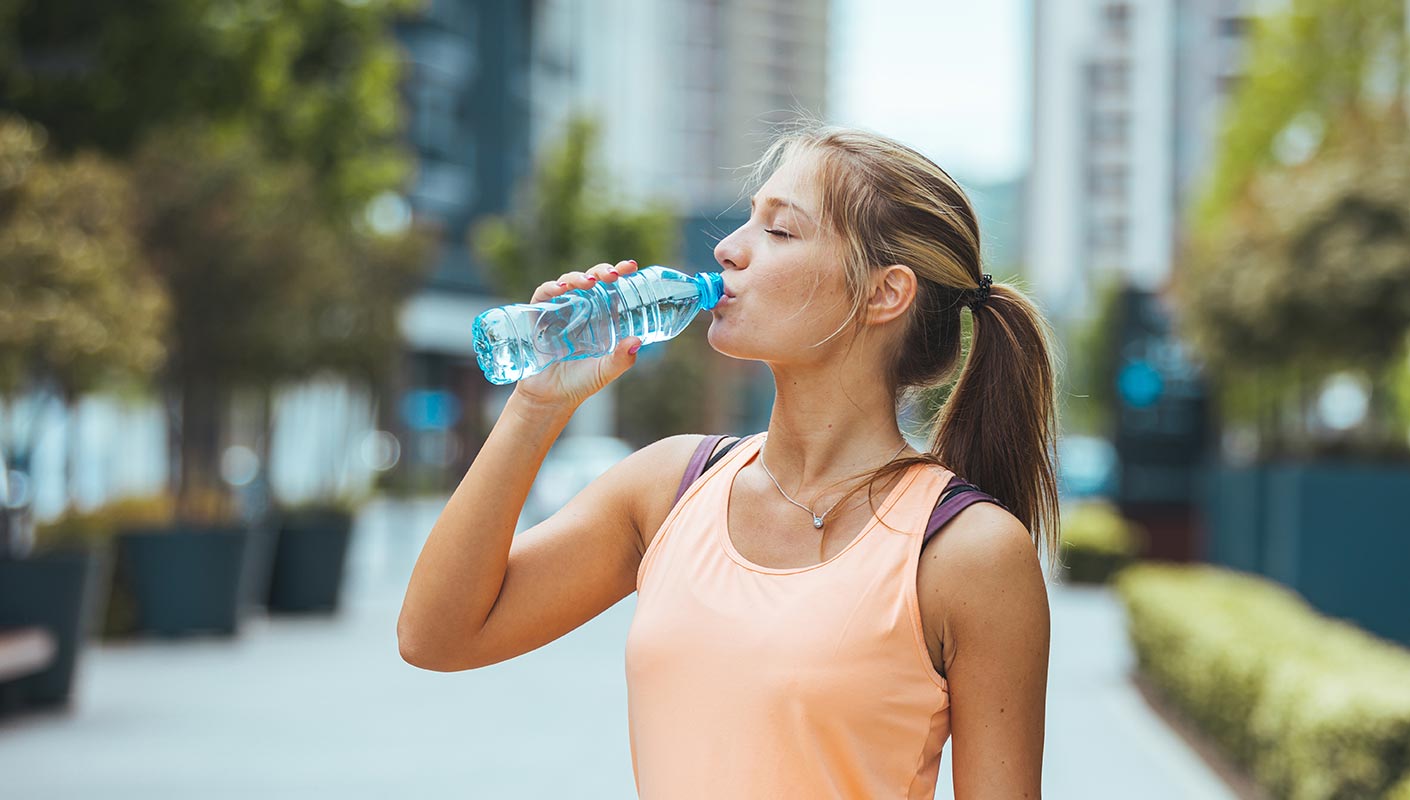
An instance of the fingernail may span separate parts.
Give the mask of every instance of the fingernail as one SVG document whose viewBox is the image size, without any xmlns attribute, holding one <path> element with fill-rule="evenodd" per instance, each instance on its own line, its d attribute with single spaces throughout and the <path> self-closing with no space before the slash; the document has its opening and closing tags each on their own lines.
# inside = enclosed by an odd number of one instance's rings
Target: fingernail
<svg viewBox="0 0 1410 800">
<path fill-rule="evenodd" d="M 620 275 L 619 271 L 614 268 L 609 270 L 610 273 L 614 275 Z"/>
<path fill-rule="evenodd" d="M 641 347 L 641 343 L 633 346 L 628 350 L 629 354 L 635 354 Z"/>
<path fill-rule="evenodd" d="M 635 260 L 634 260 L 630 260 L 626 263 L 629 263 L 636 267 L 637 263 Z"/>
<path fill-rule="evenodd" d="M 565 282 L 559 281 L 558 284 L 560 286 L 567 286 L 567 283 Z"/>
<path fill-rule="evenodd" d="M 588 278 L 591 281 L 596 281 L 599 279 L 595 276 L 589 275 Z"/>
</svg>

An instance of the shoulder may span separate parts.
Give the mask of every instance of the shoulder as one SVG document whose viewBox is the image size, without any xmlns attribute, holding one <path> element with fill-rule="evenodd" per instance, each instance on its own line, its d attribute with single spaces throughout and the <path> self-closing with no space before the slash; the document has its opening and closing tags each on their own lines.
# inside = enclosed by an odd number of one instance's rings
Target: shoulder
<svg viewBox="0 0 1410 800">
<path fill-rule="evenodd" d="M 1009 511 L 991 502 L 977 502 L 965 508 L 923 547 L 918 568 L 918 591 L 931 602 L 922 603 L 926 626 L 958 644 L 967 631 L 982 631 L 988 626 L 1017 625 L 1025 629 L 1046 628 L 1048 616 L 1047 589 L 1035 542 L 1027 528 Z"/>
<path fill-rule="evenodd" d="M 702 434 L 679 434 L 660 439 L 636 451 L 622 462 L 637 489 L 630 494 L 634 501 L 632 511 L 633 520 L 641 539 L 641 551 L 645 551 L 656 531 L 665 520 L 675 503 L 676 493 L 689 463 L 699 446 L 710 436 Z"/>
</svg>

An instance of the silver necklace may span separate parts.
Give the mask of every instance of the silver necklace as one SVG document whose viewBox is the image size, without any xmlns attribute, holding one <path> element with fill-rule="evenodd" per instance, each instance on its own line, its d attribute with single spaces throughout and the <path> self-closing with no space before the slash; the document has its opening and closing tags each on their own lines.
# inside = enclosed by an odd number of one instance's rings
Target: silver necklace
<svg viewBox="0 0 1410 800">
<path fill-rule="evenodd" d="M 815 513 L 812 509 L 792 499 L 781 487 L 776 479 L 768 468 L 764 460 L 761 447 L 760 454 L 760 463 L 780 493 L 791 503 L 807 511 L 812 516 L 814 529 L 823 529 L 825 517 L 842 501 L 838 501 L 820 516 Z M 896 458 L 907 446 L 907 442 L 903 442 L 902 446 L 887 463 Z"/>
</svg>

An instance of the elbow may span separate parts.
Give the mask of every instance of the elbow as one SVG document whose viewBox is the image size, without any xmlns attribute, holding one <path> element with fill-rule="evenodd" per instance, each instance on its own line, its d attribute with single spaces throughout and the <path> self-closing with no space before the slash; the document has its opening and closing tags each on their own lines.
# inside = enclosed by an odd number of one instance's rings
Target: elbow
<svg viewBox="0 0 1410 800">
<path fill-rule="evenodd" d="M 405 622 L 399 622 L 397 628 L 399 655 L 405 663 L 423 670 L 445 673 L 463 671 L 474 666 L 459 655 L 447 652 L 445 648 L 426 641 L 424 637 L 413 634 Z"/>
</svg>

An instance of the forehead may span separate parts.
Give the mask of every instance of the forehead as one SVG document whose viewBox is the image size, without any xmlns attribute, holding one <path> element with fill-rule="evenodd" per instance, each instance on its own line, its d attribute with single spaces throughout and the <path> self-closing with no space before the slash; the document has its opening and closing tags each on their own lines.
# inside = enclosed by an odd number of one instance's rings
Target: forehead
<svg viewBox="0 0 1410 800">
<path fill-rule="evenodd" d="M 790 198 L 805 204 L 813 198 L 815 189 L 815 171 L 814 156 L 808 153 L 799 153 L 787 159 L 777 167 L 759 191 L 760 196 L 766 195 Z"/>
<path fill-rule="evenodd" d="M 776 206 L 791 206 L 810 220 L 815 220 L 816 198 L 816 187 L 813 166 L 808 156 L 800 155 L 781 164 L 751 199 L 751 208 L 758 204 L 765 208 Z"/>
</svg>

